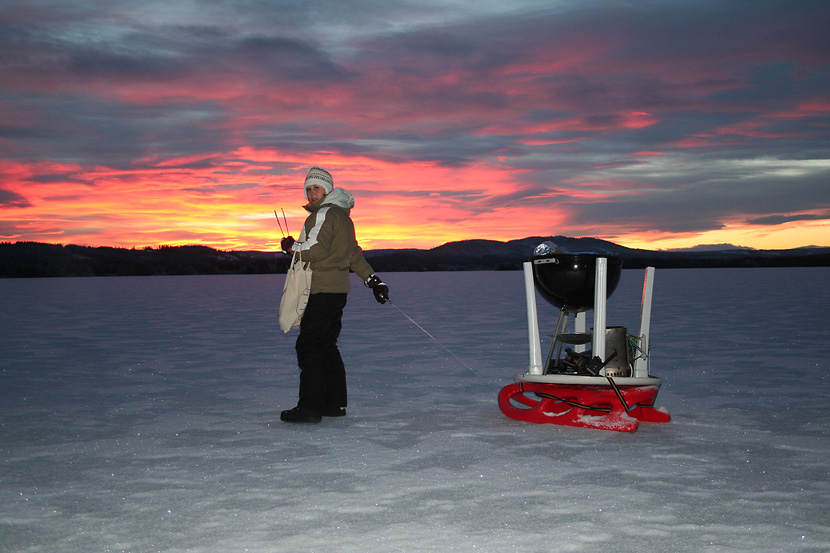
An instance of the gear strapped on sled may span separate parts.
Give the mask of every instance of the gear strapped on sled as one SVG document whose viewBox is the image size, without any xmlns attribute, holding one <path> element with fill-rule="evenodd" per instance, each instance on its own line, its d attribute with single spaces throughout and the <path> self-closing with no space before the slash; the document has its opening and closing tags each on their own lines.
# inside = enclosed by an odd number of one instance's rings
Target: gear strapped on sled
<svg viewBox="0 0 830 553">
<path fill-rule="evenodd" d="M 605 325 L 605 302 L 618 285 L 622 264 L 621 260 L 592 253 L 566 253 L 558 252 L 537 255 L 524 265 L 530 352 L 530 365 L 527 373 L 516 375 L 517 383 L 504 386 L 498 396 L 499 407 L 505 415 L 516 420 L 629 432 L 636 430 L 640 422 L 666 423 L 671 419 L 667 412 L 653 405 L 662 380 L 649 374 L 648 364 L 651 299 L 654 269 L 646 268 L 639 336 L 629 336 L 625 328 Z M 560 310 L 546 361 L 542 364 L 535 296 L 536 292 Z M 593 332 L 585 332 L 585 312 L 594 308 Z M 571 314 L 576 314 L 573 332 L 565 332 Z M 589 343 L 593 346 L 589 353 L 584 350 Z M 576 347 L 564 347 L 565 343 Z"/>
</svg>

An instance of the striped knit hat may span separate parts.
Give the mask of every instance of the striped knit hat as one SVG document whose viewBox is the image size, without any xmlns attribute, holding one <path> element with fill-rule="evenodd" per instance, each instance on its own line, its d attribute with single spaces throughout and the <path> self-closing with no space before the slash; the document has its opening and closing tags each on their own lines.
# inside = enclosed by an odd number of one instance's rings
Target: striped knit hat
<svg viewBox="0 0 830 553">
<path fill-rule="evenodd" d="M 318 185 L 322 187 L 326 190 L 326 194 L 330 193 L 334 187 L 333 179 L 330 173 L 324 169 L 316 166 L 312 166 L 308 170 L 304 185 L 304 192 L 310 185 Z"/>
</svg>

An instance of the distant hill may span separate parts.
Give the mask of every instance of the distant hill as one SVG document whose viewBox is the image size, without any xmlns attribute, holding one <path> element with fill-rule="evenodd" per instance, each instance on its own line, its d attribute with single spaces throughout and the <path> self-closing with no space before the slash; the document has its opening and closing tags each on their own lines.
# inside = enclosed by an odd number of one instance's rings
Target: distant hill
<svg viewBox="0 0 830 553">
<path fill-rule="evenodd" d="M 680 248 L 665 250 L 662 251 L 677 252 L 714 251 L 737 250 L 753 250 L 753 248 L 731 245 L 733 244 L 725 244 L 703 244 L 687 248 Z"/>
<path fill-rule="evenodd" d="M 648 266 L 665 268 L 756 267 L 830 266 L 830 248 L 812 247 L 787 250 L 754 250 L 726 245 L 681 251 L 656 251 L 627 248 L 601 239 L 556 236 L 552 237 L 531 237 L 505 242 L 490 240 L 468 240 L 448 243 L 428 250 L 410 249 L 369 250 L 364 253 L 377 272 L 394 272 L 492 270 L 519 270 L 522 263 L 532 257 L 535 246 L 546 241 L 554 242 L 561 250 L 573 252 L 591 252 L 622 258 L 624 268 L 642 268 Z M 130 249 L 49 244 L 30 242 L 0 243 L 0 277 L 123 276 L 214 274 L 260 274 L 285 273 L 290 258 L 280 253 L 249 251 L 221 251 L 203 246 L 162 246 L 156 249 Z"/>
<path fill-rule="evenodd" d="M 186 275 L 201 274 L 250 274 L 286 272 L 289 261 L 273 253 L 251 252 L 224 252 L 203 246 L 162 246 L 157 249 L 129 249 L 68 245 L 64 246 L 31 242 L 0 243 L 0 277 L 17 277 L 112 276 Z"/>
<path fill-rule="evenodd" d="M 505 242 L 489 240 L 470 240 L 450 243 L 428 250 L 386 250 L 382 252 L 366 251 L 366 256 L 378 272 L 403 271 L 492 270 L 519 270 L 523 262 L 531 257 L 536 246 L 545 241 L 554 242 L 560 249 L 571 252 L 591 252 L 622 258 L 624 268 L 643 268 L 647 266 L 662 268 L 751 267 L 814 266 L 830 266 L 830 248 L 815 247 L 786 250 L 756 250 L 725 245 L 723 249 L 705 248 L 686 251 L 655 251 L 629 248 L 595 238 L 576 238 L 560 236 L 547 237 L 531 237 Z"/>
</svg>

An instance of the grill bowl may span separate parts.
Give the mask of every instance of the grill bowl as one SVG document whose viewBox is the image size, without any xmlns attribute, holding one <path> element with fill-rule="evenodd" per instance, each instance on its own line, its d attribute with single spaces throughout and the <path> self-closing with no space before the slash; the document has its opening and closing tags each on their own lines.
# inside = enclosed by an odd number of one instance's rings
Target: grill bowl
<svg viewBox="0 0 830 553">
<path fill-rule="evenodd" d="M 574 313 L 586 311 L 593 308 L 596 260 L 601 257 L 607 257 L 607 274 L 606 297 L 610 297 L 619 283 L 623 263 L 620 258 L 593 253 L 552 253 L 531 258 L 535 286 L 543 298 L 556 307 Z"/>
</svg>

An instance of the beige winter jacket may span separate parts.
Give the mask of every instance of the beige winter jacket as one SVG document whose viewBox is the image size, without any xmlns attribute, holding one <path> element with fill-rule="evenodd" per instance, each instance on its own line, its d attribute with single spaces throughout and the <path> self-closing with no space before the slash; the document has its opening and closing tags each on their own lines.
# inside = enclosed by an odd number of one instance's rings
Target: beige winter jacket
<svg viewBox="0 0 830 553">
<path fill-rule="evenodd" d="M 311 262 L 312 274 L 311 293 L 346 293 L 350 292 L 349 271 L 353 271 L 365 282 L 374 272 L 356 241 L 354 225 L 350 217 L 350 211 L 354 204 L 354 197 L 343 188 L 335 188 L 317 203 L 304 206 L 310 213 L 304 224 L 299 240 L 295 242 L 291 249 L 302 253 L 303 261 Z"/>
</svg>

